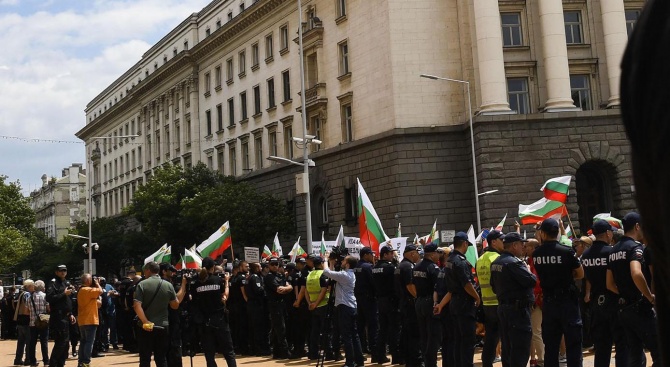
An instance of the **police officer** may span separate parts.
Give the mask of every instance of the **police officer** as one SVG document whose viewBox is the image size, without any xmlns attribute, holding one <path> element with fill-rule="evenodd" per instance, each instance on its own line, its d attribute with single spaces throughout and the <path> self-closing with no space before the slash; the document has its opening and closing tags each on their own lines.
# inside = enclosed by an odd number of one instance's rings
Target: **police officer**
<svg viewBox="0 0 670 367">
<path fill-rule="evenodd" d="M 72 303 L 70 296 L 73 292 L 74 288 L 65 279 L 67 273 L 67 269 L 66 265 L 59 265 L 55 273 L 56 277 L 52 279 L 47 290 L 46 299 L 50 306 L 50 315 L 49 326 L 51 335 L 54 340 L 54 345 L 51 354 L 50 363 L 50 367 L 63 367 L 68 356 L 69 326 L 75 322 L 74 316 L 72 314 Z"/>
<path fill-rule="evenodd" d="M 167 367 L 182 367 L 182 333 L 180 319 L 180 309 L 173 309 L 168 306 L 168 315 L 170 347 L 167 352 Z M 176 293 L 180 291 L 181 284 L 176 282 L 173 283 L 173 277 L 177 271 L 175 267 L 169 263 L 165 262 L 160 264 L 160 275 L 162 279 L 173 284 Z"/>
<path fill-rule="evenodd" d="M 441 341 L 442 367 L 450 367 L 455 365 L 453 343 L 454 338 L 447 305 L 451 299 L 451 293 L 448 292 L 448 286 L 445 275 L 445 270 L 450 250 L 447 246 L 446 248 L 437 248 L 440 253 L 440 270 L 434 292 L 434 300 L 436 304 L 432 313 L 439 317 L 439 326 L 441 330 Z"/>
<path fill-rule="evenodd" d="M 438 303 L 434 301 L 433 294 L 438 277 L 439 269 L 436 264 L 440 256 L 437 251 L 437 244 L 430 243 L 424 246 L 424 258 L 415 265 L 413 272 L 413 280 L 416 290 L 416 298 L 415 307 L 419 329 L 420 339 L 423 357 L 426 367 L 437 367 L 437 353 L 440 345 L 441 337 L 441 330 L 438 317 L 433 312 L 433 307 Z"/>
<path fill-rule="evenodd" d="M 445 268 L 448 289 L 452 296 L 449 306 L 450 315 L 454 326 L 454 358 L 456 367 L 472 367 L 473 363 L 476 334 L 476 312 L 481 300 L 475 288 L 474 269 L 464 256 L 470 243 L 466 232 L 458 232 L 454 237 L 454 249 L 450 254 Z"/>
<path fill-rule="evenodd" d="M 377 340 L 376 350 L 373 351 L 373 355 L 378 363 L 386 363 L 390 361 L 386 356 L 386 348 L 388 344 L 393 360 L 398 360 L 399 322 L 400 318 L 398 298 L 395 292 L 394 285 L 394 275 L 396 268 L 395 264 L 393 263 L 395 250 L 390 246 L 383 246 L 380 250 L 380 259 L 375 265 L 373 271 L 373 278 L 377 300 L 378 314 L 379 324 L 380 328 Z"/>
<path fill-rule="evenodd" d="M 278 359 L 289 359 L 291 358 L 286 337 L 286 327 L 287 311 L 285 301 L 286 295 L 292 291 L 292 286 L 287 283 L 283 273 L 279 271 L 280 260 L 275 257 L 269 258 L 269 272 L 265 277 L 264 281 L 265 291 L 267 296 L 272 332 L 273 358 Z"/>
<path fill-rule="evenodd" d="M 574 250 L 558 242 L 559 230 L 559 222 L 551 217 L 541 223 L 538 235 L 541 244 L 533 253 L 533 259 L 543 293 L 542 334 L 545 347 L 545 367 L 559 367 L 559 348 L 562 336 L 564 336 L 566 349 L 568 367 L 581 366 L 582 362 L 582 321 L 579 308 L 579 292 L 574 281 L 583 278 L 584 272 Z"/>
<path fill-rule="evenodd" d="M 644 261 L 643 255 L 644 251 L 643 246 L 639 241 L 643 238 L 641 219 L 638 213 L 632 212 L 625 215 L 622 221 L 624 232 L 624 236 L 613 248 L 609 258 L 606 284 L 609 290 L 619 295 L 620 299 L 620 308 L 619 317 L 625 334 L 629 349 L 629 366 L 646 366 L 645 348 L 649 350 L 654 364 L 660 363 L 660 357 L 658 347 L 657 320 L 654 308 L 655 296 L 650 290 L 642 270 Z"/>
<path fill-rule="evenodd" d="M 252 316 L 250 318 L 250 323 L 252 335 L 250 339 L 252 352 L 255 356 L 267 356 L 271 354 L 268 336 L 268 331 L 267 327 L 269 323 L 268 316 L 266 295 L 264 284 L 264 280 L 261 275 L 261 263 L 252 263 L 250 266 L 250 273 L 249 278 L 245 287 L 245 294 L 247 298 L 247 306 L 248 314 Z"/>
<path fill-rule="evenodd" d="M 620 367 L 628 365 L 628 348 L 625 342 L 625 337 L 618 318 L 617 296 L 606 288 L 606 278 L 609 256 L 613 250 L 611 245 L 614 229 L 606 220 L 597 220 L 592 227 L 592 232 L 595 237 L 595 241 L 582 255 L 581 260 L 586 279 L 584 300 L 592 310 L 591 333 L 595 350 L 594 367 L 609 367 L 613 342 L 616 346 L 616 365 Z"/>
<path fill-rule="evenodd" d="M 365 247 L 360 250 L 360 259 L 354 271 L 356 279 L 355 286 L 355 295 L 358 308 L 357 318 L 358 332 L 362 349 L 364 353 L 374 353 L 378 332 L 377 302 L 375 296 L 374 283 L 372 277 L 372 273 L 374 257 L 373 250 L 369 247 Z M 376 358 L 373 354 L 372 363 L 377 363 Z"/>
<path fill-rule="evenodd" d="M 500 338 L 498 314 L 498 301 L 495 294 L 491 288 L 490 282 L 491 278 L 491 265 L 495 259 L 499 257 L 500 253 L 503 249 L 503 233 L 497 230 L 493 230 L 485 237 L 489 245 L 477 261 L 476 266 L 477 275 L 480 285 L 484 313 L 485 339 L 481 357 L 483 367 L 492 367 L 496 354 L 497 346 Z"/>
<path fill-rule="evenodd" d="M 247 315 L 247 303 L 244 292 L 247 281 L 249 266 L 247 262 L 243 260 L 241 261 L 235 261 L 233 267 L 234 275 L 231 280 L 230 287 L 230 296 L 226 305 L 230 308 L 231 329 L 236 355 L 242 354 L 249 355 L 250 351 L 249 347 L 248 330 L 249 321 Z M 234 271 L 237 267 L 237 272 Z"/>
<path fill-rule="evenodd" d="M 422 362 L 421 350 L 419 345 L 418 322 L 416 316 L 415 308 L 416 288 L 413 282 L 413 272 L 415 264 L 420 258 L 416 246 L 410 244 L 405 247 L 403 254 L 403 258 L 395 272 L 395 279 L 396 291 L 400 300 L 400 311 L 402 315 L 401 340 L 398 353 L 400 359 L 391 361 L 394 364 L 406 364 L 407 367 L 417 367 L 421 366 Z"/>
<path fill-rule="evenodd" d="M 500 323 L 500 333 L 502 337 L 502 357 L 503 365 L 511 367 L 523 367 L 527 365 L 530 355 L 530 349 L 532 336 L 531 323 L 531 308 L 535 300 L 533 292 L 537 279 L 530 271 L 527 265 L 520 259 L 524 253 L 524 239 L 516 232 L 510 232 L 503 237 L 504 249 L 502 254 L 494 260 L 491 266 L 491 279 L 490 284 L 498 300 L 498 311 Z"/>
</svg>

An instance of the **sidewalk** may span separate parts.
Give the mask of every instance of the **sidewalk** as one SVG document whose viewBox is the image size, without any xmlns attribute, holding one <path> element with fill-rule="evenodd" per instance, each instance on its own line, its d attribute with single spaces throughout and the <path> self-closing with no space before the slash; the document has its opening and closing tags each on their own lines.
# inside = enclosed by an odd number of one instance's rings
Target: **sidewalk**
<svg viewBox="0 0 670 367">
<path fill-rule="evenodd" d="M 92 359 L 91 367 L 114 366 L 139 366 L 139 359 L 137 354 L 131 354 L 125 351 L 119 350 L 110 350 L 105 357 L 97 358 Z M 266 357 L 247 357 L 241 356 L 236 359 L 239 366 L 288 366 L 292 367 L 303 366 L 313 366 L 317 363 L 308 360 L 304 358 L 299 360 L 284 360 L 276 361 Z M 16 340 L 2 340 L 0 343 L 0 367 L 12 366 L 16 349 Z M 206 363 L 203 355 L 198 353 L 193 359 L 193 367 L 206 367 Z M 584 367 L 588 367 L 593 366 L 593 353 L 584 353 Z M 477 350 L 475 354 L 475 366 L 481 366 L 480 358 L 481 350 Z M 326 362 L 324 366 L 334 366 L 338 367 L 343 365 L 344 361 Z M 67 367 L 76 367 L 77 363 L 77 359 L 71 358 L 66 364 Z M 183 359 L 183 367 L 191 367 L 191 362 L 189 357 Z M 219 366 L 225 366 L 225 360 L 219 356 L 216 361 Z M 37 356 L 41 366 L 41 355 L 38 344 Z M 368 363 L 365 365 L 376 366 L 380 365 L 370 363 L 370 357 L 368 356 Z M 647 352 L 648 365 L 651 365 L 651 360 Z M 49 344 L 49 352 L 53 347 L 51 341 Z M 501 367 L 501 363 L 497 363 L 493 366 Z M 610 365 L 614 366 L 614 360 L 612 360 Z M 391 366 L 389 362 L 383 366 Z M 437 366 L 441 365 L 440 361 Z"/>
</svg>

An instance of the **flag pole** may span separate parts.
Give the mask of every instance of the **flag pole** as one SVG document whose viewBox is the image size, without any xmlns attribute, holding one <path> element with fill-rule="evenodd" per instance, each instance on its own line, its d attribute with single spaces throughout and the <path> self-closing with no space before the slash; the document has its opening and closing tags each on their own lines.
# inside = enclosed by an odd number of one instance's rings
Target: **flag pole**
<svg viewBox="0 0 670 367">
<path fill-rule="evenodd" d="M 571 221 L 571 219 L 569 213 L 567 209 L 567 206 L 564 202 L 564 208 L 566 215 L 568 219 L 569 224 L 573 232 L 574 234 L 575 232 L 575 238 L 576 236 L 575 228 Z"/>
</svg>

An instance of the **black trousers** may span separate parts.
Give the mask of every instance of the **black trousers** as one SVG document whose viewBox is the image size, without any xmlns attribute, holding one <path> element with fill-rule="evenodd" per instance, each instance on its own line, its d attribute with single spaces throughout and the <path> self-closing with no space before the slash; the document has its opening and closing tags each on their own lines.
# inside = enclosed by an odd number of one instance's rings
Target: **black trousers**
<svg viewBox="0 0 670 367">
<path fill-rule="evenodd" d="M 49 367 L 63 367 L 68 356 L 69 340 L 69 332 L 70 324 L 68 315 L 63 313 L 52 312 L 50 318 L 50 333 L 54 340 L 54 345 L 51 354 Z"/>
<path fill-rule="evenodd" d="M 167 364 L 166 359 L 167 353 L 169 346 L 169 331 L 166 326 L 163 330 L 155 329 L 149 332 L 137 327 L 137 337 L 136 335 L 139 351 L 140 367 L 151 367 L 151 358 L 153 354 L 156 367 L 166 367 Z"/>
<path fill-rule="evenodd" d="M 379 327 L 379 332 L 377 340 L 376 351 L 374 351 L 374 355 L 381 361 L 386 355 L 386 346 L 388 346 L 394 361 L 399 358 L 398 347 L 400 336 L 400 326 L 399 328 L 400 314 L 397 299 L 390 297 L 382 297 L 377 300 Z"/>
<path fill-rule="evenodd" d="M 357 322 L 359 338 L 361 343 L 362 350 L 365 352 L 367 351 L 373 353 L 376 345 L 379 330 L 377 310 L 377 302 L 373 294 L 360 295 L 356 295 L 357 307 Z"/>
<path fill-rule="evenodd" d="M 298 355 L 304 355 L 307 336 L 310 335 L 311 321 L 310 312 L 306 303 L 303 301 L 297 308 L 291 303 L 286 305 L 288 312 L 287 340 L 291 353 Z"/>
<path fill-rule="evenodd" d="M 216 327 L 210 326 L 203 324 L 199 324 L 200 338 L 207 365 L 207 367 L 217 367 L 215 359 L 217 352 L 223 354 L 228 367 L 236 367 L 235 353 L 229 325 L 227 321 L 216 324 Z"/>
<path fill-rule="evenodd" d="M 279 358 L 288 356 L 289 352 L 286 336 L 286 326 L 287 312 L 285 303 L 282 301 L 268 301 L 272 330 L 272 335 L 271 339 L 273 348 L 273 356 Z"/>
<path fill-rule="evenodd" d="M 401 353 L 404 353 L 404 357 L 407 367 L 420 367 L 423 363 L 423 359 L 420 346 L 420 341 L 418 321 L 416 315 L 415 304 L 415 300 L 406 300 L 401 305 L 401 313 L 403 322 L 401 332 Z"/>
<path fill-rule="evenodd" d="M 567 358 L 567 367 L 573 367 L 582 366 L 582 323 L 579 306 L 579 300 L 575 297 L 567 297 L 559 298 L 544 297 L 542 313 L 542 335 L 545 346 L 545 367 L 559 367 L 559 349 L 562 337 L 565 336 L 565 342 Z"/>
<path fill-rule="evenodd" d="M 269 332 L 267 320 L 267 309 L 261 299 L 258 301 L 252 301 L 248 303 L 248 312 L 251 317 L 249 318 L 251 325 L 251 347 L 253 355 L 270 355 L 271 351 L 269 341 Z"/>
<path fill-rule="evenodd" d="M 454 329 L 454 355 L 455 367 L 473 367 L 473 362 L 476 337 L 476 311 L 474 299 L 467 294 L 454 294 L 449 304 L 449 310 Z"/>
<path fill-rule="evenodd" d="M 616 345 L 616 352 L 615 359 L 617 367 L 622 367 L 627 366 L 629 353 L 624 331 L 618 315 L 618 308 L 615 297 L 607 297 L 604 295 L 595 295 L 589 304 L 591 308 L 591 335 L 595 351 L 594 364 L 595 367 L 605 367 L 610 366 L 612 344 Z"/>
<path fill-rule="evenodd" d="M 500 323 L 500 334 L 502 338 L 502 359 L 504 367 L 525 367 L 528 363 L 530 356 L 530 349 L 532 336 L 531 319 L 530 315 L 531 311 L 531 307 L 520 307 L 516 305 L 510 305 L 502 304 L 497 307 Z"/>
<path fill-rule="evenodd" d="M 437 355 L 442 337 L 441 332 L 441 328 L 439 322 L 439 317 L 433 314 L 433 300 L 431 296 L 416 298 L 415 307 L 420 337 L 421 349 L 424 360 L 425 367 L 437 367 Z"/>
<path fill-rule="evenodd" d="M 488 306 L 484 305 L 483 308 L 485 320 L 484 319 L 485 333 L 484 348 L 483 348 L 481 357 L 482 363 L 482 367 L 492 367 L 494 359 L 495 359 L 497 346 L 500 339 L 498 308 L 498 305 Z"/>
<path fill-rule="evenodd" d="M 326 358 L 333 356 L 332 337 L 330 322 L 327 318 L 328 305 L 324 305 L 311 311 L 310 320 L 311 327 L 308 348 L 309 349 L 308 356 L 309 359 L 317 359 L 321 350 L 325 353 Z"/>
<path fill-rule="evenodd" d="M 660 365 L 660 354 L 658 346 L 658 337 L 656 312 L 648 302 L 644 301 L 632 306 L 622 308 L 619 312 L 619 316 L 624 330 L 629 348 L 629 353 L 628 366 L 635 367 L 644 367 L 646 364 L 646 357 L 644 353 L 644 348 L 649 350 L 653 362 L 652 366 Z"/>
<path fill-rule="evenodd" d="M 451 367 L 455 366 L 455 352 L 454 347 L 455 333 L 448 308 L 449 307 L 444 307 L 439 317 L 439 323 L 442 333 L 441 347 L 442 359 L 442 367 Z"/>
</svg>

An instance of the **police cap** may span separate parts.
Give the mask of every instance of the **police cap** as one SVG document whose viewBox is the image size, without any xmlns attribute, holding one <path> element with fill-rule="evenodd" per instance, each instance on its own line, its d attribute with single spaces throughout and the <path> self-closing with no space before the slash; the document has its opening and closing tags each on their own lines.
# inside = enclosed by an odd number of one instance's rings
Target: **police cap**
<svg viewBox="0 0 670 367">
<path fill-rule="evenodd" d="M 436 252 L 438 247 L 437 244 L 431 243 L 429 244 L 424 246 L 424 253 L 431 253 Z"/>
<path fill-rule="evenodd" d="M 492 230 L 486 237 L 487 242 L 490 244 L 494 240 L 502 238 L 505 235 L 500 231 L 496 230 Z"/>
<path fill-rule="evenodd" d="M 360 251 L 360 256 L 362 257 L 369 254 L 373 254 L 373 252 L 371 248 L 369 247 L 363 247 Z"/>
<path fill-rule="evenodd" d="M 604 220 L 600 219 L 595 222 L 594 223 L 592 227 L 592 234 L 597 235 L 605 233 L 608 231 L 614 231 L 618 230 L 614 227 L 608 222 Z"/>
<path fill-rule="evenodd" d="M 626 214 L 622 220 L 622 223 L 624 232 L 628 232 L 630 230 L 634 228 L 635 224 L 637 224 L 641 222 L 641 218 L 638 212 L 630 212 L 630 213 Z"/>
<path fill-rule="evenodd" d="M 417 247 L 415 245 L 411 244 L 407 245 L 406 246 L 403 253 L 406 253 L 412 251 L 417 251 Z"/>
<path fill-rule="evenodd" d="M 503 236 L 503 243 L 508 244 L 508 243 L 521 242 L 528 242 L 527 240 L 522 237 L 519 233 L 515 232 L 511 232 L 506 234 Z"/>
</svg>

